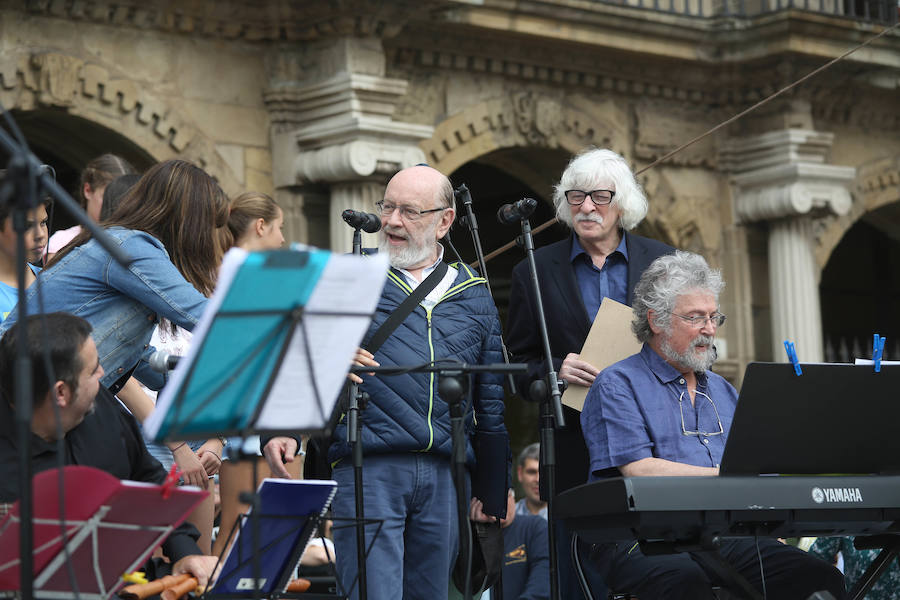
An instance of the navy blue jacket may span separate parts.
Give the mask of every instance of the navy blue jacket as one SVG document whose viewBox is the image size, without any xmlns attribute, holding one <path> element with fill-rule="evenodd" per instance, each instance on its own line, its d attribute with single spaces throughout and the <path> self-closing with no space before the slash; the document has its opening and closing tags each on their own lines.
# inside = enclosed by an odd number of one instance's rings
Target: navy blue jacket
<svg viewBox="0 0 900 600">
<path fill-rule="evenodd" d="M 459 361 L 473 365 L 502 362 L 498 313 L 483 279 L 463 263 L 452 263 L 459 273 L 453 284 L 430 311 L 418 305 L 374 354 L 380 366 L 416 366 L 435 361 Z M 370 400 L 362 414 L 362 443 L 365 455 L 405 452 L 432 452 L 450 457 L 451 445 L 449 407 L 438 394 L 438 376 L 434 373 L 417 372 L 393 376 L 363 376 L 362 390 L 369 394 Z M 467 410 L 465 418 L 467 437 L 467 461 L 470 466 L 475 462 L 470 437 L 474 430 L 505 434 L 502 375 L 484 373 L 469 378 L 473 407 Z M 412 291 L 399 272 L 391 268 L 370 328 L 363 342 L 364 346 L 381 325 Z M 335 429 L 335 440 L 329 451 L 329 460 L 333 463 L 351 454 L 344 418 Z"/>
<path fill-rule="evenodd" d="M 503 600 L 547 600 L 550 596 L 549 553 L 547 526 L 547 521 L 542 517 L 530 514 L 526 515 L 517 514 L 511 524 L 503 529 L 504 547 L 504 561 L 502 571 Z"/>
</svg>

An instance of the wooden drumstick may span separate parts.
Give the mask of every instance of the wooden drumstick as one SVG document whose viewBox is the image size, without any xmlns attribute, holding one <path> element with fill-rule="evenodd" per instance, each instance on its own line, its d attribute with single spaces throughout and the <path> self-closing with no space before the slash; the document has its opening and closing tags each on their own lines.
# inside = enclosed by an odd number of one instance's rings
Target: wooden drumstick
<svg viewBox="0 0 900 600">
<path fill-rule="evenodd" d="M 198 587 L 198 583 L 197 579 L 193 577 L 189 577 L 188 579 L 174 586 L 168 588 L 163 591 L 161 595 L 162 600 L 178 600 L 190 592 L 194 591 Z"/>
<path fill-rule="evenodd" d="M 183 582 L 190 578 L 190 574 L 183 574 L 175 576 L 169 575 L 143 584 L 137 584 L 128 586 L 119 591 L 118 596 L 124 600 L 144 600 L 151 596 L 159 594 L 168 588 Z"/>
</svg>

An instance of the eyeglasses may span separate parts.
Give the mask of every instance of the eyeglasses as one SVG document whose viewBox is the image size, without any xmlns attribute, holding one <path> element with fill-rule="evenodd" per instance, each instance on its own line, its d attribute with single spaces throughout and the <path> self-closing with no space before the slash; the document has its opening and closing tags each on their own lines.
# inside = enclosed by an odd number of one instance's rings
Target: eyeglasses
<svg viewBox="0 0 900 600">
<path fill-rule="evenodd" d="M 398 206 L 394 204 L 383 201 L 379 201 L 375 203 L 379 210 L 381 215 L 387 217 L 391 216 L 395 210 L 399 210 L 400 217 L 408 221 L 416 221 L 426 214 L 449 209 L 451 207 L 443 207 L 424 210 L 420 210 L 407 206 Z"/>
<path fill-rule="evenodd" d="M 706 436 L 706 437 L 724 434 L 724 429 L 719 416 L 715 405 L 710 397 L 706 394 L 698 390 L 695 391 L 695 397 L 700 396 L 704 397 L 711 405 L 715 413 L 718 425 L 718 431 L 714 432 L 705 432 L 699 431 L 699 418 L 698 421 L 698 430 L 694 431 L 686 431 L 683 408 L 683 403 L 686 390 L 681 392 L 679 399 L 679 405 L 681 420 L 682 433 L 686 436 Z"/>
<path fill-rule="evenodd" d="M 599 190 L 588 191 L 576 190 L 568 190 L 564 192 L 568 204 L 575 206 L 583 204 L 586 198 L 590 197 L 593 203 L 598 206 L 609 205 L 615 194 L 613 190 Z"/>
<path fill-rule="evenodd" d="M 699 329 L 705 326 L 708 320 L 716 327 L 720 327 L 724 324 L 726 317 L 724 314 L 717 312 L 710 315 L 687 316 L 672 312 L 671 314 L 680 318 L 689 323 L 692 328 Z"/>
</svg>

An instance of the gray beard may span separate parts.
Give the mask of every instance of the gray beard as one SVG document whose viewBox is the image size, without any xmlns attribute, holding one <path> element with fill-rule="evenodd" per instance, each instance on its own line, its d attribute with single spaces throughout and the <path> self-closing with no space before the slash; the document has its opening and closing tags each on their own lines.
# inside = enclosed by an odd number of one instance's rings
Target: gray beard
<svg viewBox="0 0 900 600">
<path fill-rule="evenodd" d="M 660 348 L 666 359 L 686 370 L 690 370 L 696 373 L 702 373 L 708 370 L 713 365 L 717 358 L 715 349 L 713 348 L 714 337 L 710 336 L 699 336 L 685 352 L 681 353 L 676 351 L 664 340 L 660 343 Z M 707 349 L 703 354 L 699 355 L 694 352 L 694 348 L 698 345 L 708 345 Z"/>
</svg>

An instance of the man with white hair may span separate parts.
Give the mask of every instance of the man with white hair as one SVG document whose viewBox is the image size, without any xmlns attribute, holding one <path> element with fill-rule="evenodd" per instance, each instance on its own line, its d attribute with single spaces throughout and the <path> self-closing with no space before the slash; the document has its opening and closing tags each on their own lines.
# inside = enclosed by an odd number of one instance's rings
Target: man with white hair
<svg viewBox="0 0 900 600">
<path fill-rule="evenodd" d="M 647 199 L 624 158 L 611 150 L 593 148 L 574 157 L 563 173 L 553 193 L 558 219 L 572 228 L 572 235 L 563 240 L 538 249 L 535 256 L 553 363 L 561 380 L 590 387 L 599 370 L 595 366 L 581 359 L 580 352 L 604 297 L 631 306 L 634 287 L 646 267 L 656 258 L 674 250 L 668 245 L 629 232 L 645 218 L 648 207 Z M 513 269 L 506 341 L 515 362 L 529 363 L 528 375 L 518 380 L 521 395 L 527 397 L 530 383 L 546 375 L 533 292 L 527 263 L 523 261 Z M 577 411 L 564 406 L 567 427 L 556 431 L 556 493 L 586 482 L 588 459 Z M 580 593 L 570 560 L 568 532 L 560 525 L 556 530 L 557 536 L 561 597 L 574 597 Z M 542 479 L 541 498 L 547 499 Z"/>
<path fill-rule="evenodd" d="M 720 272 L 711 269 L 700 255 L 680 251 L 652 262 L 635 289 L 633 331 L 643 346 L 641 351 L 601 371 L 588 393 L 580 420 L 590 454 L 590 479 L 618 476 L 716 476 L 737 402 L 737 391 L 724 378 L 708 370 L 716 360 L 715 334 L 726 318 L 719 310 L 718 297 L 724 285 Z M 666 599 L 714 600 L 712 585 L 726 585 L 701 555 L 690 553 L 645 556 L 635 540 L 594 546 L 592 557 L 610 589 L 635 595 L 643 600 Z M 771 538 L 754 539 L 723 539 L 718 552 L 760 593 L 771 599 L 805 599 L 825 589 L 836 598 L 844 597 L 843 577 L 831 564 Z"/>
</svg>

